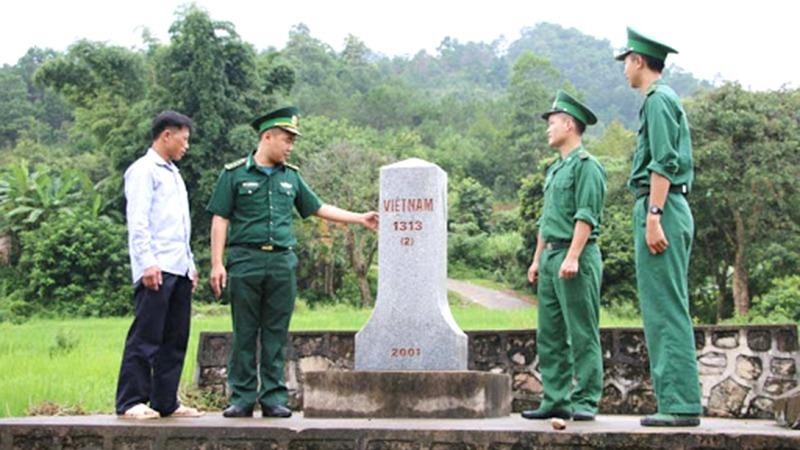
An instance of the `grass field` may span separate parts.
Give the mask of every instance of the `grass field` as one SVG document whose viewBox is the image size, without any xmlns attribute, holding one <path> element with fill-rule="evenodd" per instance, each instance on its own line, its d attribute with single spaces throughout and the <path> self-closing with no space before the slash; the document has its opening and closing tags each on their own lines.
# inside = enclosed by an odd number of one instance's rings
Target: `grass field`
<svg viewBox="0 0 800 450">
<path fill-rule="evenodd" d="M 112 413 L 118 371 L 125 338 L 131 318 L 104 318 L 100 319 L 37 319 L 21 324 L 0 323 L 0 416 L 21 416 L 37 411 L 61 411 L 72 414 L 89 413 Z M 479 306 L 454 304 L 451 309 L 456 320 L 464 330 L 498 329 L 523 329 L 534 328 L 536 323 L 536 309 L 503 311 L 485 309 Z M 291 330 L 358 330 L 368 319 L 370 311 L 341 306 L 335 306 L 311 309 L 299 302 L 291 324 Z M 205 307 L 194 315 L 190 340 L 182 380 L 184 390 L 191 387 L 199 335 L 200 331 L 228 331 L 232 328 L 226 307 Z M 638 322 L 613 319 L 603 316 L 600 323 L 604 326 L 638 326 Z"/>
</svg>

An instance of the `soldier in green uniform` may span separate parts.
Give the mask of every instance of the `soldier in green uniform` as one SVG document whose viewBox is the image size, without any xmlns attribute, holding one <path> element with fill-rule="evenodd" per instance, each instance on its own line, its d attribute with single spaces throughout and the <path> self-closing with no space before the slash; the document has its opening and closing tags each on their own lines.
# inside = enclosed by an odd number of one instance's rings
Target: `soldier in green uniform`
<svg viewBox="0 0 800 450">
<path fill-rule="evenodd" d="M 602 268 L 601 254 L 596 242 L 599 234 L 606 187 L 605 171 L 599 162 L 583 148 L 581 137 L 587 125 L 596 124 L 596 118 L 590 109 L 560 90 L 550 110 L 542 116 L 548 123 L 548 144 L 560 152 L 560 158 L 548 168 L 544 186 L 544 201 L 535 253 L 527 277 L 532 284 L 538 282 L 538 319 L 537 346 L 539 365 L 544 391 L 539 409 L 523 411 L 522 417 L 532 419 L 560 418 L 589 421 L 594 420 L 603 386 L 603 372 L 599 330 L 599 309 Z"/>
<path fill-rule="evenodd" d="M 228 286 L 233 324 L 233 340 L 228 367 L 228 383 L 230 390 L 230 404 L 223 412 L 224 417 L 252 417 L 255 404 L 260 404 L 263 417 L 290 417 L 292 412 L 286 405 L 288 398 L 284 378 L 284 353 L 290 320 L 296 296 L 296 268 L 298 260 L 292 248 L 297 244 L 292 227 L 294 209 L 303 218 L 313 215 L 336 222 L 358 224 L 375 231 L 378 225 L 377 212 L 355 213 L 322 203 L 305 181 L 296 167 L 286 163 L 299 132 L 297 108 L 289 107 L 271 112 L 254 120 L 251 124 L 259 135 L 258 147 L 255 152 L 244 158 L 226 165 L 219 178 L 207 208 L 213 215 L 211 227 L 211 287 L 217 298 Z M 260 343 L 260 369 L 256 367 L 256 342 Z M 227 265 L 223 265 L 223 253 L 227 242 Z"/>
<path fill-rule="evenodd" d="M 657 400 L 657 414 L 643 417 L 640 423 L 645 426 L 698 426 L 701 410 L 699 382 L 694 337 L 688 301 L 688 267 L 694 231 L 693 218 L 686 196 L 691 189 L 693 178 L 692 145 L 687 117 L 678 96 L 660 77 L 668 53 L 678 53 L 674 49 L 628 28 L 628 47 L 615 59 L 624 61 L 624 73 L 631 87 L 640 91 L 646 97 L 640 111 L 640 122 L 629 185 L 636 198 L 633 214 L 637 284 L 650 363 L 650 369 Z"/>
</svg>

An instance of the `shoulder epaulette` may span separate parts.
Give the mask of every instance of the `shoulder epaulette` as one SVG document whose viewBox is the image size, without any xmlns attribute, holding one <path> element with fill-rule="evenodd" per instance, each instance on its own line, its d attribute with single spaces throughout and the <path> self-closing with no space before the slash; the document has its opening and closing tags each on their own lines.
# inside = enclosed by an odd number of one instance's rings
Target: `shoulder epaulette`
<svg viewBox="0 0 800 450">
<path fill-rule="evenodd" d="M 584 150 L 582 150 L 578 152 L 578 155 L 579 159 L 584 160 L 588 159 L 591 155 L 586 151 Z"/>
<path fill-rule="evenodd" d="M 247 159 L 246 157 L 235 161 L 228 163 L 224 166 L 226 170 L 232 170 L 246 163 Z"/>
<path fill-rule="evenodd" d="M 301 171 L 300 170 L 298 166 L 292 164 L 286 163 L 284 163 L 284 167 L 285 166 L 297 172 Z"/>
</svg>

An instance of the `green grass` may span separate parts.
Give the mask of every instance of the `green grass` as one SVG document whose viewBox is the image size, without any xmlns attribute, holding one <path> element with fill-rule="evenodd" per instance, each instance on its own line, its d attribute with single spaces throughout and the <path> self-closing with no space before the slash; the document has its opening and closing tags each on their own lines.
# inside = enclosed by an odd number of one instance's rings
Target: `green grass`
<svg viewBox="0 0 800 450">
<path fill-rule="evenodd" d="M 22 324 L 0 323 L 0 412 L 0 416 L 21 416 L 48 401 L 73 412 L 98 413 L 112 413 L 119 365 L 130 318 L 89 318 L 85 319 L 34 319 Z M 463 330 L 514 329 L 530 329 L 536 326 L 536 309 L 520 310 L 489 310 L 476 305 L 464 305 L 451 298 L 453 315 Z M 368 319 L 371 311 L 339 305 L 313 309 L 299 302 L 291 324 L 291 330 L 359 330 Z M 197 308 L 192 321 L 192 330 L 182 378 L 183 389 L 191 388 L 199 336 L 200 331 L 231 331 L 231 325 L 227 307 L 219 306 Z M 626 321 L 603 316 L 601 322 L 602 326 L 638 326 L 638 321 Z"/>
</svg>

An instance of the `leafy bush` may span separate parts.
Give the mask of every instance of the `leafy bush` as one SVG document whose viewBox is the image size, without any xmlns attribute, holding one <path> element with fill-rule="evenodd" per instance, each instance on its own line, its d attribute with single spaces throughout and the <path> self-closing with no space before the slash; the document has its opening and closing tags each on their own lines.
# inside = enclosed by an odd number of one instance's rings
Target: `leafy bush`
<svg viewBox="0 0 800 450">
<path fill-rule="evenodd" d="M 638 308 L 634 255 L 631 219 L 630 213 L 623 208 L 607 207 L 604 214 L 599 244 L 603 257 L 603 275 L 601 299 L 601 304 L 606 307 L 616 305 L 631 304 L 634 308 Z"/>
<path fill-rule="evenodd" d="M 488 237 L 486 233 L 482 232 L 476 223 L 455 223 L 451 224 L 451 230 L 448 235 L 448 258 L 450 262 L 458 262 L 474 268 L 483 268 L 488 267 L 489 263 L 487 256 L 483 250 Z"/>
<path fill-rule="evenodd" d="M 466 177 L 453 183 L 449 193 L 449 209 L 448 213 L 451 224 L 463 224 L 468 223 L 475 224 L 481 231 L 488 232 L 492 213 L 492 191 L 487 188 L 472 178 Z"/>
<path fill-rule="evenodd" d="M 23 322 L 32 312 L 30 305 L 21 300 L 16 290 L 17 287 L 22 285 L 21 280 L 22 278 L 14 268 L 10 267 L 0 267 L 0 323 L 8 321 L 15 323 Z"/>
<path fill-rule="evenodd" d="M 128 257 L 125 238 L 125 227 L 82 210 L 77 210 L 73 213 L 61 213 L 34 230 L 23 232 L 20 238 L 23 250 L 17 269 L 28 278 L 26 283 L 18 288 L 16 294 L 33 307 L 33 311 L 67 315 L 94 316 L 123 315 L 131 311 L 131 298 Z"/>
<path fill-rule="evenodd" d="M 800 275 L 793 275 L 773 280 L 773 288 L 765 294 L 756 299 L 749 315 L 753 317 L 767 318 L 770 322 L 800 322 Z"/>
<path fill-rule="evenodd" d="M 517 260 L 517 254 L 523 247 L 523 238 L 516 232 L 508 232 L 501 234 L 495 234 L 488 237 L 485 242 L 483 252 L 490 265 L 487 269 L 493 269 L 493 276 L 496 281 L 508 282 L 525 280 L 527 267 L 521 268 Z"/>
<path fill-rule="evenodd" d="M 491 219 L 491 228 L 493 232 L 503 232 L 518 231 L 520 227 L 520 210 L 518 206 L 510 209 L 501 209 L 493 211 Z"/>
</svg>

